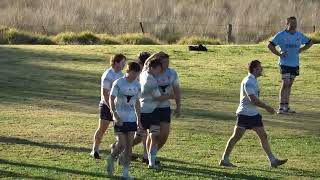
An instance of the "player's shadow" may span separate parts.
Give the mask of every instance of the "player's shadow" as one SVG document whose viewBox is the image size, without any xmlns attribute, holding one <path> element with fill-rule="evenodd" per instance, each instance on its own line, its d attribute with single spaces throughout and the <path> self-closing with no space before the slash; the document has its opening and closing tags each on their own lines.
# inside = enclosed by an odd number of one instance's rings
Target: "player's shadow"
<svg viewBox="0 0 320 180">
<path fill-rule="evenodd" d="M 20 167 L 26 168 L 43 169 L 44 169 L 56 172 L 66 173 L 70 174 L 87 176 L 95 178 L 102 178 L 117 179 L 121 179 L 121 177 L 117 176 L 108 176 L 108 175 L 104 173 L 85 171 L 72 169 L 56 167 L 52 166 L 42 165 L 26 163 L 17 162 L 9 161 L 4 159 L 0 159 L 0 164 L 1 164 Z M 10 177 L 21 177 L 26 178 L 45 179 L 50 179 L 50 178 L 35 176 L 36 177 L 31 176 L 27 176 L 20 174 L 4 171 L 4 173 Z"/>
<path fill-rule="evenodd" d="M 53 180 L 55 179 L 43 176 L 32 176 L 24 174 L 17 173 L 9 171 L 4 170 L 0 170 L 0 178 L 4 177 L 8 178 L 9 177 L 13 178 L 32 179 L 47 180 Z"/>
<path fill-rule="evenodd" d="M 249 179 L 271 179 L 268 177 L 269 178 L 258 176 L 245 174 L 243 173 L 237 173 L 239 172 L 232 173 L 217 171 L 210 169 L 201 168 L 193 167 L 189 167 L 184 165 L 178 164 L 180 165 L 166 165 L 162 168 L 162 172 L 163 171 L 169 172 L 175 174 L 186 175 L 190 177 L 190 178 L 195 177 L 200 178 L 198 177 L 207 178 L 213 178 L 211 179 L 218 178 L 230 178 Z"/>
<path fill-rule="evenodd" d="M 69 151 L 76 152 L 90 152 L 91 150 L 90 148 L 78 147 L 67 146 L 63 145 L 46 143 L 47 142 L 38 142 L 26 139 L 24 139 L 16 137 L 10 137 L 0 136 L 0 142 L 3 143 L 9 144 L 26 145 L 35 146 L 44 148 L 53 149 L 57 149 Z"/>
</svg>

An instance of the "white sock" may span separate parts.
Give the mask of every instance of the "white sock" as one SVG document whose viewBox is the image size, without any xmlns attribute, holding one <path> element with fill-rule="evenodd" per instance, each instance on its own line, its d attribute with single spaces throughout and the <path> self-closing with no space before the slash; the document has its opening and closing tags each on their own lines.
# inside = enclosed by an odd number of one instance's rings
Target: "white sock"
<svg viewBox="0 0 320 180">
<path fill-rule="evenodd" d="M 123 166 L 123 176 L 125 177 L 129 176 L 129 166 Z"/>
<path fill-rule="evenodd" d="M 99 154 L 99 148 L 97 147 L 95 148 L 94 146 L 92 150 L 94 152 L 98 152 Z"/>
<path fill-rule="evenodd" d="M 149 164 L 151 166 L 155 165 L 155 163 L 157 152 L 157 147 L 154 147 L 150 150 L 152 151 L 148 154 Z"/>
</svg>

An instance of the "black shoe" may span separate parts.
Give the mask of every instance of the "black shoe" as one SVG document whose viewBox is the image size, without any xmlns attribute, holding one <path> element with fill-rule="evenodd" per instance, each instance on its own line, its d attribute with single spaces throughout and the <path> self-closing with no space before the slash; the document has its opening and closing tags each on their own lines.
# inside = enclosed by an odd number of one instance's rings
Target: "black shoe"
<svg viewBox="0 0 320 180">
<path fill-rule="evenodd" d="M 281 160 L 277 159 L 274 160 L 276 161 L 271 162 L 270 165 L 271 167 L 276 168 L 281 165 L 285 164 L 288 160 L 288 159 Z"/>
<path fill-rule="evenodd" d="M 99 155 L 98 151 L 92 151 L 90 154 L 90 156 L 94 158 L 95 159 L 101 159 L 100 155 Z"/>
<path fill-rule="evenodd" d="M 148 158 L 142 158 L 142 163 L 144 163 L 148 164 L 149 163 Z"/>
</svg>

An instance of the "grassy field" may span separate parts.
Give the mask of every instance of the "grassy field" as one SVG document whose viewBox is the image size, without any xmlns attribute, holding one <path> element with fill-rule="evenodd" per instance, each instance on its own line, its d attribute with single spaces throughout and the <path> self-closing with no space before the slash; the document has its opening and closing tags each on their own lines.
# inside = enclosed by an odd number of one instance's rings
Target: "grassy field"
<svg viewBox="0 0 320 180">
<path fill-rule="evenodd" d="M 264 76 L 260 78 L 261 93 L 262 99 L 268 102 L 276 108 L 278 103 L 279 76 L 275 57 L 269 53 L 265 45 L 238 46 L 208 46 L 209 52 L 189 52 L 185 46 L 0 46 L 0 177 L 43 179 L 91 179 L 106 178 L 105 170 L 106 160 L 93 160 L 89 156 L 92 144 L 92 137 L 98 122 L 99 81 L 106 65 L 106 57 L 120 51 L 131 59 L 135 59 L 139 51 L 167 51 L 171 56 L 171 66 L 179 72 L 183 97 L 182 106 L 183 118 L 173 119 L 172 133 L 167 144 L 159 154 L 163 167 L 160 172 L 148 170 L 146 166 L 138 161 L 133 161 L 131 175 L 138 179 L 214 179 L 218 178 L 255 179 L 283 179 L 315 179 L 320 178 L 320 105 L 320 45 L 314 46 L 308 51 L 302 54 L 301 76 L 297 80 L 293 88 L 292 101 L 291 106 L 299 112 L 294 115 L 269 115 L 261 109 L 274 153 L 281 158 L 288 158 L 289 162 L 281 168 L 271 169 L 257 138 L 253 132 L 248 132 L 235 148 L 231 159 L 239 168 L 224 168 L 217 165 L 235 123 L 235 111 L 238 105 L 240 81 L 246 74 L 246 64 L 253 59 L 260 59 L 264 68 Z M 109 145 L 114 141 L 113 129 L 109 129 L 103 141 L 103 159 L 107 154 Z M 134 153 L 141 154 L 143 148 L 139 146 L 134 149 Z M 121 169 L 116 167 L 116 175 L 121 175 Z"/>
</svg>

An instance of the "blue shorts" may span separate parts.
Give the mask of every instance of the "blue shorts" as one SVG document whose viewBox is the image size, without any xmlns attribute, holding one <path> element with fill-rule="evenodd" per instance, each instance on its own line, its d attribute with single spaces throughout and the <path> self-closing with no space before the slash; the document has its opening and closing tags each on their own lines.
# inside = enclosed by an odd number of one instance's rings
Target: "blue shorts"
<svg viewBox="0 0 320 180">
<path fill-rule="evenodd" d="M 170 107 L 165 107 L 167 108 L 156 108 L 155 111 L 156 116 L 158 116 L 160 120 L 160 122 L 164 122 L 171 123 L 171 111 Z"/>
<path fill-rule="evenodd" d="M 297 76 L 299 76 L 299 66 L 295 67 L 286 66 L 282 65 L 280 65 L 280 72 L 283 80 L 284 79 L 293 79 Z"/>
<path fill-rule="evenodd" d="M 262 116 L 259 114 L 258 114 L 254 116 L 249 116 L 238 114 L 237 117 L 237 121 L 236 125 L 239 127 L 247 129 L 251 129 L 255 127 L 263 127 Z"/>
<path fill-rule="evenodd" d="M 156 126 L 160 126 L 160 119 L 158 115 L 157 114 L 156 110 L 155 110 L 151 113 L 141 113 L 141 123 L 144 129 L 151 129 L 149 128 L 153 125 Z"/>
<path fill-rule="evenodd" d="M 119 132 L 124 133 L 133 132 L 137 131 L 137 123 L 135 122 L 123 122 L 123 125 L 122 126 L 114 125 L 114 131 L 115 133 Z"/>
<path fill-rule="evenodd" d="M 110 110 L 108 106 L 107 105 L 103 103 L 99 103 L 100 119 L 100 120 L 104 120 L 113 121 L 112 115 Z"/>
</svg>

